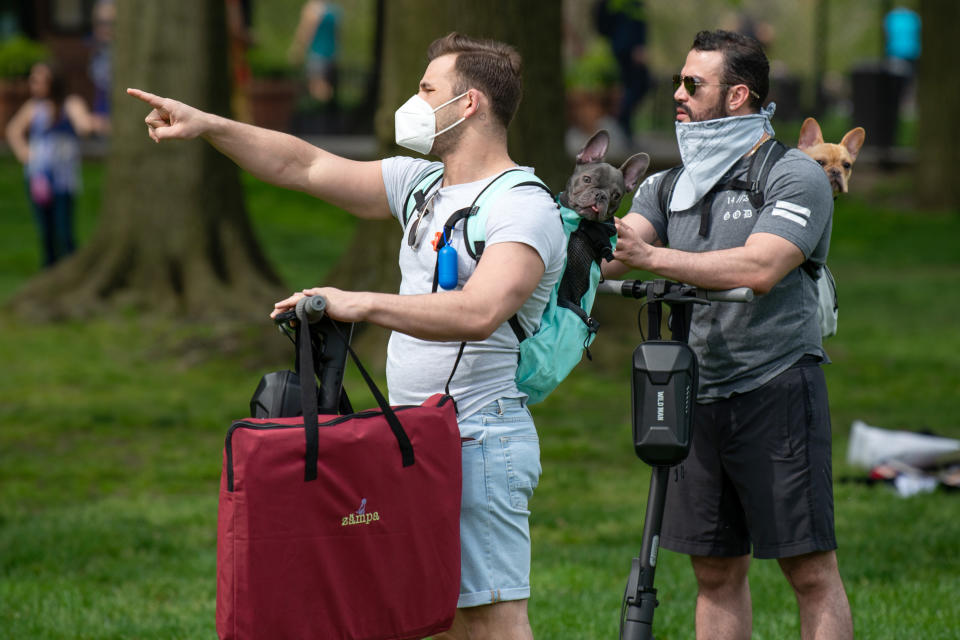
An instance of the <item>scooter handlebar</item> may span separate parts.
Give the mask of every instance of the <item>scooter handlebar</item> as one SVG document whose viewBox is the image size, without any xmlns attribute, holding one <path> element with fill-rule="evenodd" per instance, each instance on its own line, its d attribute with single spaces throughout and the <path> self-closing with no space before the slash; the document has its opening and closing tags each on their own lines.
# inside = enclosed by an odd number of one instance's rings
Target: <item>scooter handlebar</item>
<svg viewBox="0 0 960 640">
<path fill-rule="evenodd" d="M 325 315 L 326 301 L 324 297 L 317 295 L 315 296 L 306 296 L 297 301 L 295 309 L 297 318 L 304 314 L 310 324 L 322 319 Z"/>
<path fill-rule="evenodd" d="M 751 302 L 754 297 L 754 292 L 746 286 L 727 290 L 710 290 L 681 284 L 684 288 L 690 287 L 683 292 L 707 301 L 730 302 Z M 613 294 L 631 298 L 640 298 L 647 296 L 647 289 L 644 285 L 651 283 L 638 280 L 605 280 L 598 285 L 598 291 L 602 293 Z"/>
<path fill-rule="evenodd" d="M 711 301 L 732 302 L 751 302 L 754 298 L 754 293 L 752 289 L 745 287 L 741 287 L 727 290 L 704 290 L 707 300 Z"/>
</svg>

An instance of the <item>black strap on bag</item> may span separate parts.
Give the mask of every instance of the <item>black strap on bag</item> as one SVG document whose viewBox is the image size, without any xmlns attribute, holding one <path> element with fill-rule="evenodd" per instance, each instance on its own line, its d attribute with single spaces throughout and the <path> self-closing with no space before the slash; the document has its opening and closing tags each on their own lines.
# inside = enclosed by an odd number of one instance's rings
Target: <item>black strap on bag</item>
<svg viewBox="0 0 960 640">
<path fill-rule="evenodd" d="M 706 238 L 709 234 L 710 216 L 714 198 L 719 191 L 732 190 L 746 191 L 753 208 L 759 212 L 765 203 L 764 193 L 768 176 L 774 165 L 784 156 L 788 149 L 786 145 L 774 138 L 769 138 L 759 147 L 751 157 L 746 180 L 728 180 L 725 175 L 694 207 L 700 207 L 701 220 L 699 235 Z M 669 217 L 670 211 L 669 206 L 678 178 L 684 166 L 678 165 L 666 171 L 658 186 L 657 195 L 661 210 Z M 815 280 L 819 279 L 821 268 L 819 264 L 808 259 L 800 267 Z"/>
<path fill-rule="evenodd" d="M 306 447 L 304 481 L 309 482 L 318 478 L 319 433 L 316 380 L 308 317 L 303 305 L 298 305 L 296 311 L 298 322 L 299 371 Z M 402 465 L 406 467 L 413 465 L 415 461 L 413 447 L 398 417 L 363 366 L 356 354 L 334 322 L 330 322 L 329 326 L 345 344 L 346 348 L 364 379 L 389 425 L 397 441 L 401 453 Z"/>
<path fill-rule="evenodd" d="M 479 211 L 477 204 L 483 194 L 496 183 L 499 178 L 506 174 L 525 170 L 520 168 L 506 170 L 491 181 L 479 192 L 470 206 L 456 211 L 446 221 L 443 232 L 436 247 L 438 251 L 446 244 L 446 237 L 452 237 L 452 232 L 458 222 L 465 220 Z M 485 239 L 472 241 L 468 233 L 467 223 L 465 221 L 463 226 L 464 242 L 468 255 L 478 262 L 485 248 Z M 519 342 L 523 342 L 527 337 L 516 313 L 508 319 L 508 323 Z M 456 359 L 445 386 L 445 394 L 450 396 L 450 385 L 465 351 L 466 342 L 462 341 Z M 544 190 L 555 201 L 555 196 L 546 185 L 536 180 L 519 182 L 510 188 L 533 186 Z M 432 292 L 436 293 L 438 289 L 438 271 L 439 261 L 436 262 L 433 280 Z"/>
<path fill-rule="evenodd" d="M 759 147 L 751 157 L 746 180 L 731 180 L 726 175 L 694 206 L 700 208 L 701 221 L 699 235 L 706 238 L 709 234 L 710 222 L 710 214 L 716 194 L 722 191 L 735 190 L 746 191 L 753 207 L 757 210 L 761 209 L 764 203 L 764 191 L 769 173 L 772 168 L 788 150 L 787 146 L 771 137 Z M 668 170 L 659 183 L 657 195 L 661 210 L 669 216 L 670 211 L 669 206 L 678 178 L 684 166 L 680 165 Z"/>
</svg>

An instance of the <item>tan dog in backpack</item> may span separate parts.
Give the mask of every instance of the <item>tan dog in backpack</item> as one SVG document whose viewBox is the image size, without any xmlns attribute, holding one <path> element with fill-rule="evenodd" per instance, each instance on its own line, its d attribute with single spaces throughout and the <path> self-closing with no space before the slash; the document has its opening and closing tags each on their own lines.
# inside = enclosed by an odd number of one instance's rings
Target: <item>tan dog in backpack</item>
<svg viewBox="0 0 960 640">
<path fill-rule="evenodd" d="M 818 122 L 813 118 L 807 118 L 802 125 L 799 138 L 798 148 L 818 162 L 823 168 L 830 182 L 835 199 L 839 193 L 846 193 L 853 166 L 865 138 L 865 130 L 861 127 L 857 127 L 846 133 L 839 144 L 825 143 Z"/>
</svg>

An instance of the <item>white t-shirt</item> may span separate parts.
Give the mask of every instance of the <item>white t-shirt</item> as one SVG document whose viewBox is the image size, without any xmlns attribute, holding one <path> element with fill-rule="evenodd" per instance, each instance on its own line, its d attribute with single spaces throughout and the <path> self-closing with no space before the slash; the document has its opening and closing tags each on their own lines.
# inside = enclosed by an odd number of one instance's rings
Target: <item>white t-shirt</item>
<svg viewBox="0 0 960 640">
<path fill-rule="evenodd" d="M 566 241 L 557 206 L 543 189 L 532 186 L 520 186 L 502 192 L 484 205 L 487 209 L 486 247 L 503 242 L 521 242 L 537 251 L 545 266 L 545 272 L 533 294 L 519 310 L 517 316 L 526 334 L 531 336 L 539 326 L 539 319 L 562 270 Z M 465 418 L 497 398 L 524 398 L 515 383 L 519 347 L 517 338 L 508 323 L 504 323 L 486 341 L 468 342 L 450 385 L 450 393 L 456 399 L 460 418 Z M 435 393 L 443 392 L 460 348 L 460 342 L 438 342 L 422 340 L 394 331 L 388 345 L 386 372 L 391 405 L 419 404 Z M 414 215 L 404 231 L 399 254 L 401 276 L 400 295 L 428 294 L 432 292 L 437 253 L 430 242 L 454 211 L 470 206 L 478 194 L 496 175 L 482 180 L 440 188 L 421 224 L 427 227 L 416 250 L 408 245 L 408 234 Z M 440 167 L 441 163 L 406 157 L 394 157 L 382 160 L 382 173 L 391 212 L 400 221 L 407 196 L 426 174 Z M 462 220 L 456 226 L 450 242 L 458 254 L 458 289 L 462 288 L 478 264 L 467 252 L 463 239 Z"/>
</svg>

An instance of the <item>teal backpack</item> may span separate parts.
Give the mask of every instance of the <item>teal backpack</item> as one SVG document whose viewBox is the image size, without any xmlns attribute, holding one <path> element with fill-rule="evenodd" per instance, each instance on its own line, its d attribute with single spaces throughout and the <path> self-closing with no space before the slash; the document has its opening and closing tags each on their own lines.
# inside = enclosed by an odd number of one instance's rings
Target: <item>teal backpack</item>
<svg viewBox="0 0 960 640">
<path fill-rule="evenodd" d="M 603 257 L 612 258 L 612 249 L 616 241 L 616 231 L 613 222 L 602 223 L 585 220 L 571 209 L 558 205 L 558 217 L 567 238 L 567 253 L 561 275 L 552 290 L 535 334 L 527 336 L 515 314 L 508 322 L 519 342 L 519 361 L 516 376 L 517 389 L 529 396 L 528 404 L 540 402 L 550 394 L 580 361 L 595 337 L 600 324 L 590 315 L 601 278 L 600 263 Z M 540 187 L 556 200 L 544 183 L 531 173 L 522 169 L 511 169 L 498 176 L 483 189 L 471 205 L 452 214 L 445 224 L 443 233 L 437 243 L 437 250 L 441 249 L 457 225 L 461 223 L 467 252 L 475 260 L 479 261 L 485 245 L 488 204 L 510 189 L 522 186 Z M 405 231 L 410 218 L 421 213 L 433 191 L 439 188 L 442 178 L 442 167 L 425 175 L 406 197 L 402 220 Z M 454 371 L 466 346 L 462 342 Z M 437 291 L 438 277 L 435 269 L 433 292 Z"/>
</svg>

